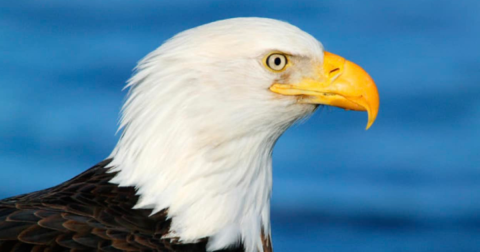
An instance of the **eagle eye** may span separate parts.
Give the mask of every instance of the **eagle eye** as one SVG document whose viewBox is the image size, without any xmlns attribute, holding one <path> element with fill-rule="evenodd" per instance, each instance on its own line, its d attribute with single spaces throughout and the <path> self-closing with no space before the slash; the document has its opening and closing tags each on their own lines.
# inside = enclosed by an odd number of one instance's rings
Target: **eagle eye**
<svg viewBox="0 0 480 252">
<path fill-rule="evenodd" d="M 266 64 L 271 70 L 276 71 L 280 71 L 284 70 L 288 62 L 288 59 L 286 55 L 279 53 L 274 53 L 272 54 L 271 54 L 267 57 L 265 62 Z"/>
</svg>

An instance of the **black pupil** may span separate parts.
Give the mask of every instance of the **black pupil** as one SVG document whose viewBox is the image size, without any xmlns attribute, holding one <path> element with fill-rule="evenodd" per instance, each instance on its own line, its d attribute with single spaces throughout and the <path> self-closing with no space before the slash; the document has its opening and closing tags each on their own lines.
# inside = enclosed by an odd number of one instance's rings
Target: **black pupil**
<svg viewBox="0 0 480 252">
<path fill-rule="evenodd" d="M 277 57 L 276 59 L 275 57 L 274 64 L 278 66 L 279 65 L 281 64 L 281 60 L 280 57 Z"/>
</svg>

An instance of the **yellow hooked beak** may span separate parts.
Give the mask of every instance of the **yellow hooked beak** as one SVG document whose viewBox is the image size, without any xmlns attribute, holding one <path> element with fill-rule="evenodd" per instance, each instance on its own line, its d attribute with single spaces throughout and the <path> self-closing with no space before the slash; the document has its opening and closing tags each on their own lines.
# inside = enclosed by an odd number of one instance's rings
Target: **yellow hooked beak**
<svg viewBox="0 0 480 252">
<path fill-rule="evenodd" d="M 302 79 L 301 83 L 293 84 L 273 84 L 269 89 L 274 92 L 285 95 L 290 95 L 299 96 L 299 103 L 321 104 L 339 107 L 347 110 L 368 111 L 368 121 L 366 129 L 370 128 L 377 116 L 379 107 L 379 97 L 377 89 L 373 80 L 361 67 L 337 55 L 325 51 L 323 66 L 318 68 L 316 76 Z"/>
</svg>

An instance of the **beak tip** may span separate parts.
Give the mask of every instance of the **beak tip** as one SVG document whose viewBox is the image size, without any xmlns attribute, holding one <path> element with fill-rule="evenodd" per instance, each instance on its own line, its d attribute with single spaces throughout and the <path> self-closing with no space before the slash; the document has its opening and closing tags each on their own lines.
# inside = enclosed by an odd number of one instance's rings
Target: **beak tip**
<svg viewBox="0 0 480 252">
<path fill-rule="evenodd" d="M 374 108 L 367 107 L 368 119 L 367 125 L 365 130 L 367 130 L 372 126 L 375 121 L 378 114 L 378 102 L 376 107 L 375 105 Z"/>
<path fill-rule="evenodd" d="M 368 122 L 368 123 L 365 130 L 368 130 L 373 124 L 373 122 Z"/>
</svg>

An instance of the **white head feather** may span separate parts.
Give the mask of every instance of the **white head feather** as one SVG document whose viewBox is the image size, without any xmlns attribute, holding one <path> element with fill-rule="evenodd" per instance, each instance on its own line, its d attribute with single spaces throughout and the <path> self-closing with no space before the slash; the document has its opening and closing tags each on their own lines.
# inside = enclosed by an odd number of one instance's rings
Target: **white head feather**
<svg viewBox="0 0 480 252">
<path fill-rule="evenodd" d="M 186 243 L 209 237 L 208 251 L 213 251 L 243 242 L 247 252 L 262 251 L 261 235 L 270 236 L 270 200 L 272 184 L 271 154 L 275 142 L 290 125 L 314 111 L 315 105 L 297 104 L 294 97 L 275 94 L 268 89 L 272 83 L 286 78 L 292 80 L 311 73 L 310 67 L 292 69 L 287 77 L 268 70 L 262 63 L 263 58 L 271 52 L 279 51 L 298 57 L 299 61 L 310 62 L 323 62 L 323 46 L 310 35 L 287 23 L 264 18 L 237 18 L 212 23 L 182 32 L 145 57 L 137 66 L 137 73 L 132 77 L 127 85 L 130 89 L 121 120 L 122 135 L 116 147 L 110 156 L 113 160 L 110 165 L 119 174 L 110 182 L 125 186 L 135 186 L 141 198 L 135 207 L 152 209 L 152 214 L 168 207 L 168 216 L 172 219 L 171 234 Z"/>
</svg>

